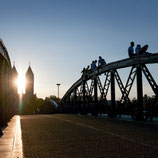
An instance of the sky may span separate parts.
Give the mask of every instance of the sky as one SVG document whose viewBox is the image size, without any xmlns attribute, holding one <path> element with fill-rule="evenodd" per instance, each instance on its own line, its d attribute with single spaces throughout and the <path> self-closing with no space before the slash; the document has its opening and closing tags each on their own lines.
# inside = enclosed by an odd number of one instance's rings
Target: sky
<svg viewBox="0 0 158 158">
<path fill-rule="evenodd" d="M 19 73 L 24 75 L 30 63 L 35 76 L 35 92 L 38 97 L 44 98 L 51 95 L 57 95 L 57 83 L 61 83 L 60 90 L 60 96 L 61 98 L 72 84 L 81 77 L 81 70 L 92 62 L 92 60 L 98 59 L 98 56 L 102 56 L 106 61 L 108 63 L 126 58 L 128 57 L 127 50 L 131 41 L 143 45 L 148 44 L 149 48 L 148 51 L 153 53 L 158 52 L 158 13 L 157 8 L 158 4 L 158 0 L 85 0 L 7 0 L 0 0 L 0 17 L 1 21 L 0 26 L 0 35 L 8 50 L 12 63 L 15 61 L 15 65 Z M 158 79 L 157 72 L 157 65 L 148 66 L 155 78 Z M 125 78 L 128 74 L 128 68 L 119 73 Z M 151 90 L 145 81 L 145 89 L 148 93 L 152 94 Z"/>
</svg>

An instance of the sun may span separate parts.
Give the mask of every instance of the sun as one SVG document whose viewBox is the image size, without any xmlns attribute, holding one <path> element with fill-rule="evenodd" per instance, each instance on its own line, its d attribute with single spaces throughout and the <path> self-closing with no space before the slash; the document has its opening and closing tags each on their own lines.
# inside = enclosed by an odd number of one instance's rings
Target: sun
<svg viewBox="0 0 158 158">
<path fill-rule="evenodd" d="M 24 94 L 25 92 L 25 76 L 22 74 L 18 74 L 17 84 L 18 88 L 18 93 L 20 94 Z"/>
</svg>

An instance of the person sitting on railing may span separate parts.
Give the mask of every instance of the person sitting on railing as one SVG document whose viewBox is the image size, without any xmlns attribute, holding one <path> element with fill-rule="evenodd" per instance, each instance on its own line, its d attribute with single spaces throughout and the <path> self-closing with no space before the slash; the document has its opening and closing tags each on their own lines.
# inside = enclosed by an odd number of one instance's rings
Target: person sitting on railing
<svg viewBox="0 0 158 158">
<path fill-rule="evenodd" d="M 85 73 L 88 74 L 90 70 L 89 68 L 90 68 L 89 64 L 85 70 Z"/>
<path fill-rule="evenodd" d="M 100 55 L 99 57 L 98 64 L 98 68 L 99 68 L 107 63 L 105 61 Z"/>
<path fill-rule="evenodd" d="M 91 69 L 93 72 L 95 70 L 97 66 L 96 67 L 97 60 L 93 61 L 92 60 Z"/>
<path fill-rule="evenodd" d="M 92 61 L 91 66 L 91 72 L 92 70 L 92 66 L 94 61 Z"/>
<path fill-rule="evenodd" d="M 138 44 L 135 49 L 136 55 L 138 55 L 139 50 L 140 52 L 141 47 L 141 46 L 142 45 Z"/>
<path fill-rule="evenodd" d="M 133 57 L 137 55 L 134 53 L 134 42 L 133 41 L 129 44 L 131 44 L 129 48 L 128 49 L 128 54 L 131 59 Z"/>
<path fill-rule="evenodd" d="M 83 77 L 85 79 L 90 71 L 89 66 L 88 64 L 87 68 L 83 68 L 82 72 L 81 70 L 82 75 L 82 79 Z"/>
<path fill-rule="evenodd" d="M 82 72 L 81 70 L 82 76 L 83 78 L 85 75 L 85 70 L 87 69 L 83 68 Z"/>
<path fill-rule="evenodd" d="M 147 52 L 148 46 L 149 45 L 144 45 L 138 52 L 138 55 L 145 55 L 143 56 L 148 55 L 152 53 Z"/>
</svg>

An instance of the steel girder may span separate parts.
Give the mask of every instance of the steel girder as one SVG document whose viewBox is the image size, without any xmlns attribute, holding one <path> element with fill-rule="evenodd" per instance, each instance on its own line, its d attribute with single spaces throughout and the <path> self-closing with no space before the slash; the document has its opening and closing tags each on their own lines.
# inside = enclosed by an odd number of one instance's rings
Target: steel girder
<svg viewBox="0 0 158 158">
<path fill-rule="evenodd" d="M 101 98 L 102 98 L 106 100 L 106 99 L 108 92 L 111 81 L 111 75 L 109 71 L 105 73 L 105 80 L 103 88 L 103 92 L 101 96 Z"/>
<path fill-rule="evenodd" d="M 158 97 L 158 86 L 150 72 L 145 64 L 142 66 L 142 70 L 151 87 L 156 96 L 157 99 Z"/>
<path fill-rule="evenodd" d="M 142 72 L 143 72 L 152 89 L 156 96 L 157 98 L 158 96 L 158 86 L 150 72 L 145 64 L 144 64 L 146 59 L 143 56 L 143 60 L 141 59 L 134 59 L 136 62 L 132 66 L 126 82 L 125 85 L 124 85 L 118 72 L 115 63 L 115 67 L 110 65 L 109 63 L 107 69 L 106 66 L 101 70 L 99 68 L 98 70 L 90 73 L 86 78 L 80 79 L 75 83 L 74 82 L 75 87 L 73 91 L 72 92 L 72 88 L 65 94 L 71 96 L 69 93 L 72 93 L 72 97 L 74 100 L 74 106 L 78 100 L 80 104 L 83 100 L 84 102 L 83 106 L 88 106 L 89 103 L 94 102 L 96 103 L 98 99 L 97 98 L 97 88 L 100 92 L 101 100 L 103 101 L 107 101 L 107 95 L 109 90 L 110 84 L 114 86 L 110 88 L 112 89 L 113 87 L 113 103 L 115 102 L 115 89 L 114 91 L 115 83 L 115 78 L 117 82 L 122 95 L 120 100 L 119 102 L 124 105 L 126 103 L 130 103 L 129 95 L 134 82 L 136 77 L 137 77 L 137 91 L 138 105 L 140 101 L 142 105 L 143 105 L 142 99 L 143 97 L 142 85 L 141 87 L 139 86 L 140 82 L 142 84 Z M 100 79 L 99 75 L 101 75 L 104 74 L 105 78 L 104 82 L 101 81 L 104 81 Z M 66 102 L 66 99 L 68 103 L 69 100 L 64 95 Z M 90 85 L 88 84 L 88 80 L 92 81 L 91 82 Z M 142 112 L 142 108 L 143 106 L 141 106 L 139 110 Z M 139 95 L 140 90 L 138 89 L 141 89 L 141 95 Z M 153 61 L 154 63 L 156 61 L 152 57 Z M 93 98 L 94 96 L 94 100 L 92 102 L 91 98 Z M 139 61 L 142 60 L 142 63 Z M 112 83 L 112 78 L 113 77 L 113 81 Z M 113 72 L 113 76 L 112 76 L 112 72 Z M 111 70 L 110 67 L 110 66 L 111 66 Z M 112 91 L 111 94 L 112 96 Z"/>
<path fill-rule="evenodd" d="M 125 103 L 130 101 L 128 97 L 133 84 L 134 80 L 136 76 L 136 69 L 134 65 L 131 69 L 130 73 L 127 80 L 126 84 L 124 88 L 124 93 L 123 91 L 122 96 L 120 102 L 121 103 Z"/>
</svg>

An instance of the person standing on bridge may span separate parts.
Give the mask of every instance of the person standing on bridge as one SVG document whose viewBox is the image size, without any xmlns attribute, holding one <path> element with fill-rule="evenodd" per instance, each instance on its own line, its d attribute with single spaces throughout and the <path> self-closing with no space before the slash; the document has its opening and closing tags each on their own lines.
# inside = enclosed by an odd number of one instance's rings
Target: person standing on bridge
<svg viewBox="0 0 158 158">
<path fill-rule="evenodd" d="M 128 49 L 128 54 L 131 59 L 133 57 L 137 55 L 135 54 L 134 53 L 134 42 L 133 41 L 129 44 L 131 44 L 129 48 Z"/>
</svg>

